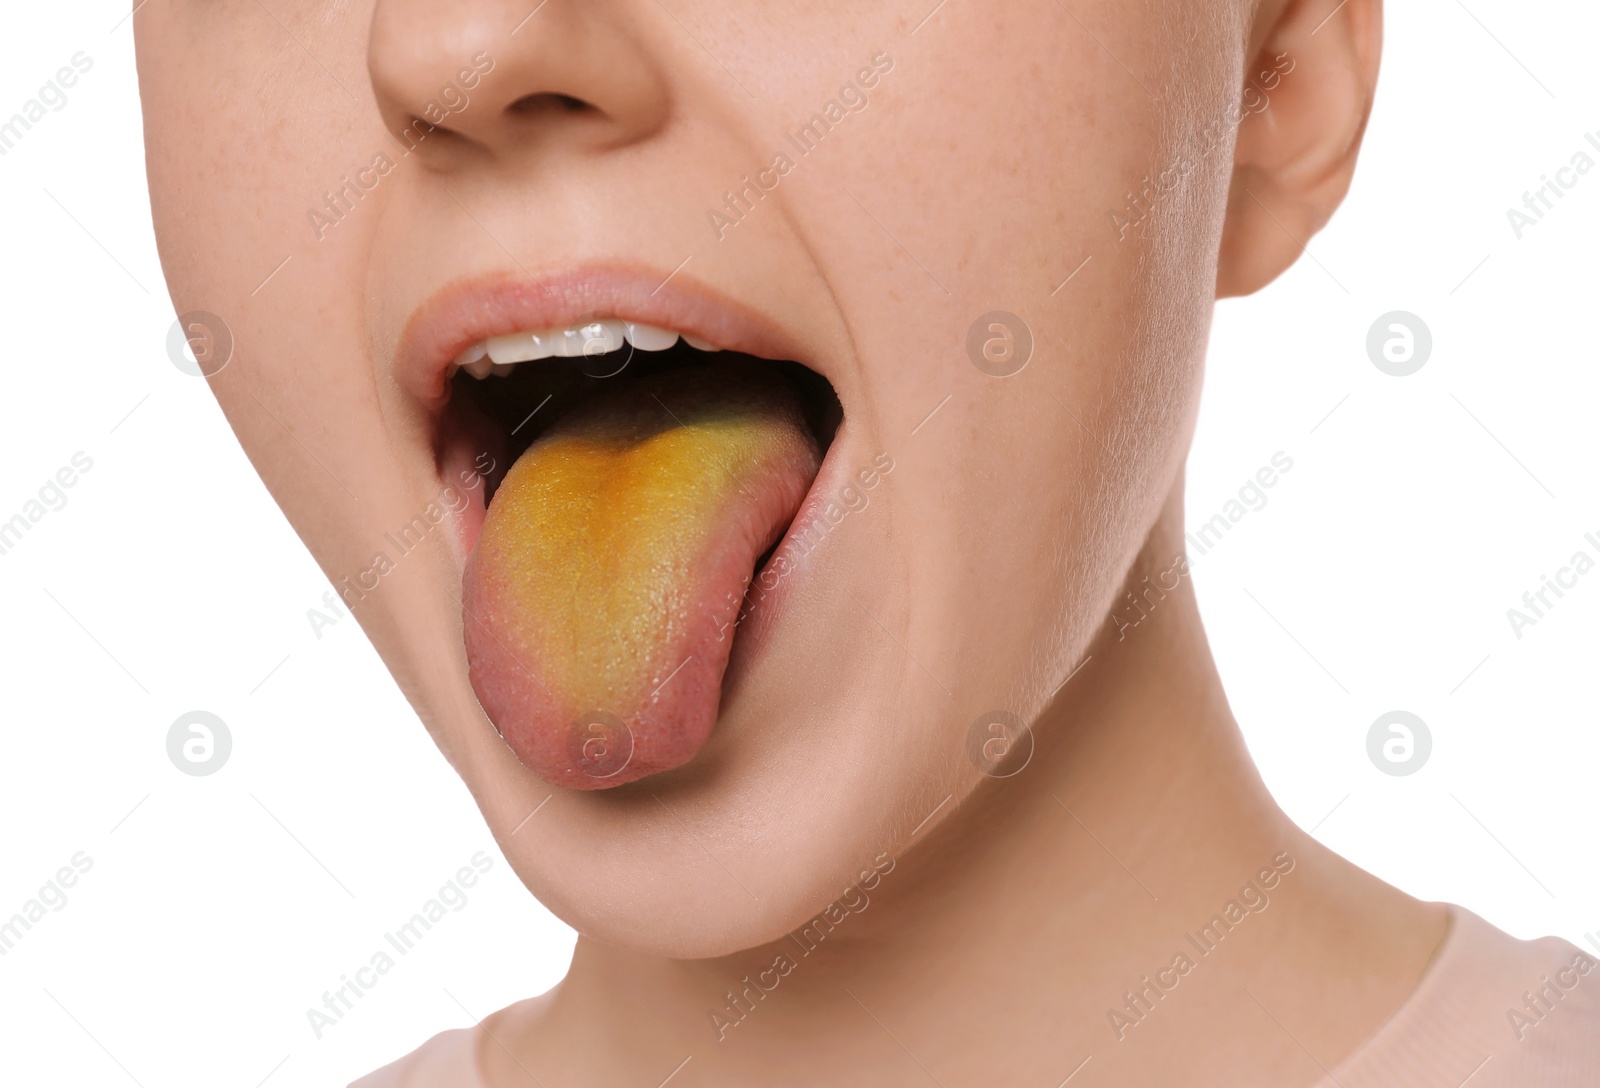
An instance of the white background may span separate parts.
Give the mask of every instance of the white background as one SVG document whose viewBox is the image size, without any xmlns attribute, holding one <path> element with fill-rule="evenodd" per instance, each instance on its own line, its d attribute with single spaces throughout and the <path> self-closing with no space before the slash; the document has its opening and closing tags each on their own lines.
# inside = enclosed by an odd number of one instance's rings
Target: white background
<svg viewBox="0 0 1600 1088">
<path fill-rule="evenodd" d="M 9 916 L 79 850 L 94 868 L 0 962 L 0 1081 L 33 1084 L 247 1085 L 339 1084 L 404 1052 L 428 1035 L 549 987 L 564 971 L 573 936 L 525 893 L 353 620 L 314 634 L 306 618 L 328 586 L 258 481 L 201 381 L 179 374 L 163 349 L 172 320 L 148 220 L 132 49 L 125 4 L 9 5 L 0 47 L 0 117 L 9 116 L 80 49 L 95 61 L 70 96 L 0 159 L 0 300 L 10 355 L 1 410 L 0 521 L 10 517 L 78 450 L 95 466 L 0 564 L 5 739 L 0 767 L 0 917 Z M 1417 896 L 1461 902 L 1516 935 L 1600 936 L 1595 789 L 1600 570 L 1588 575 L 1518 640 L 1505 613 L 1580 548 L 1600 559 L 1600 497 L 1594 484 L 1600 170 L 1582 179 L 1538 226 L 1515 238 L 1505 211 L 1571 158 L 1600 127 L 1599 17 L 1592 5 L 1418 0 L 1391 5 L 1379 102 L 1350 201 L 1291 273 L 1257 297 L 1219 306 L 1202 418 L 1189 472 L 1189 526 L 1196 529 L 1281 449 L 1295 465 L 1193 570 L 1234 708 L 1269 785 L 1292 816 L 1337 850 Z M 487 878 L 339 1024 L 315 1040 L 304 1015 L 479 849 L 495 860 Z M 234 735 L 234 758 L 215 778 L 180 776 L 164 752 L 169 723 L 197 707 L 222 715 Z M 1365 754 L 1369 723 L 1395 708 L 1420 714 L 1434 737 L 1431 761 L 1410 778 L 1380 774 Z M 1392 309 L 1421 315 L 1435 339 L 1428 365 L 1408 378 L 1380 374 L 1364 350 L 1368 326 Z"/>
</svg>

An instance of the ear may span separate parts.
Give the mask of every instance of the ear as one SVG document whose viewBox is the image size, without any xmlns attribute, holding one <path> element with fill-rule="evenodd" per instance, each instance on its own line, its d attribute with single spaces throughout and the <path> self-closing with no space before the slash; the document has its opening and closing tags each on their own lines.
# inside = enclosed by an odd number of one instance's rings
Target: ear
<svg viewBox="0 0 1600 1088">
<path fill-rule="evenodd" d="M 1216 291 L 1218 298 L 1249 294 L 1271 282 L 1303 252 L 1305 243 L 1326 223 L 1348 190 L 1373 98 L 1381 49 L 1381 0 L 1263 0 L 1247 53 L 1253 60 L 1245 72 L 1241 106 L 1246 114 L 1238 129 L 1229 202 L 1221 240 Z"/>
</svg>

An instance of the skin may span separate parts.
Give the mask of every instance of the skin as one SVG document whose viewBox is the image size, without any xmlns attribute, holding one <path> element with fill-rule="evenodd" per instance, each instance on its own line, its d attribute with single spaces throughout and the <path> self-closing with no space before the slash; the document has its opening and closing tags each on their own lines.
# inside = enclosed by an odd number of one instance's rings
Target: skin
<svg viewBox="0 0 1600 1088">
<path fill-rule="evenodd" d="M 1346 192 L 1377 77 L 1379 3 L 1222 2 L 942 4 L 774 0 L 741 17 L 707 0 L 552 0 L 531 17 L 521 2 L 173 3 L 135 15 L 152 206 L 175 306 L 224 316 L 237 349 L 211 385 L 253 464 L 332 580 L 365 568 L 383 536 L 440 493 L 430 414 L 396 377 L 394 357 L 408 318 L 425 299 L 463 275 L 551 275 L 581 263 L 624 262 L 678 274 L 765 315 L 826 368 L 846 413 L 828 462 L 847 473 L 887 452 L 896 467 L 835 533 L 764 621 L 763 646 L 730 674 L 712 741 L 687 767 L 608 792 L 555 791 L 517 762 L 482 713 L 469 686 L 457 597 L 466 556 L 454 533 L 430 537 L 355 611 L 530 890 L 582 934 L 568 979 L 549 996 L 493 1016 L 481 1063 L 491 1085 L 657 1083 L 690 1053 L 682 1084 L 1058 1084 L 1092 1053 L 1072 1084 L 1309 1085 L 1365 1039 L 1411 991 L 1443 933 L 1442 909 L 1415 902 L 1326 852 L 1278 811 L 1250 763 L 1216 677 L 1187 575 L 1122 639 L 1109 615 L 1128 590 L 1171 569 L 1182 548 L 1182 464 L 1191 438 L 1213 299 L 1256 290 L 1289 265 Z M 1118 1043 L 1105 1014 L 1278 853 L 1295 859 L 1271 900 Z M 880 51 L 895 60 L 868 100 L 719 242 L 706 212 Z M 480 50 L 496 60 L 463 109 L 319 239 L 306 210 L 373 157 Z M 706 1015 L 882 854 L 895 865 L 845 923 L 720 1043 Z M 1295 67 L 1120 240 L 1109 223 L 1129 190 L 1170 165 L 1286 53 Z M 1034 756 L 1019 775 L 987 779 L 966 756 L 969 724 L 997 708 L 1033 722 Z M 977 315 L 999 308 L 1022 317 L 1037 346 L 1025 370 L 1001 379 L 982 372 L 962 348 Z"/>
</svg>

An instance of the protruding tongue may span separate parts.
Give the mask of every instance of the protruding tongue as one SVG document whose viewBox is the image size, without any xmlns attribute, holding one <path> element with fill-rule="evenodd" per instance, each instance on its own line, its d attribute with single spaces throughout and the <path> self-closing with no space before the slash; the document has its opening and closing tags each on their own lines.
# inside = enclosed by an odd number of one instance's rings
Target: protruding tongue
<svg viewBox="0 0 1600 1088">
<path fill-rule="evenodd" d="M 737 615 L 757 560 L 784 534 L 820 466 L 817 445 L 803 419 L 797 389 L 775 368 L 745 363 L 673 371 L 618 385 L 574 409 L 537 440 L 516 462 L 497 490 L 466 570 L 463 605 L 471 681 L 487 714 L 523 763 L 554 784 L 583 789 L 608 788 L 681 765 L 693 757 L 713 730 Z"/>
</svg>

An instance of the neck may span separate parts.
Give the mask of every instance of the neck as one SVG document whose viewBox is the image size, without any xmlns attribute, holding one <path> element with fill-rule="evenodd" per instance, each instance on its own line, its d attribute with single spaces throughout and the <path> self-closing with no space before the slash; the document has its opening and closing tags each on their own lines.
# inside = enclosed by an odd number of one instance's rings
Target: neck
<svg viewBox="0 0 1600 1088">
<path fill-rule="evenodd" d="M 1409 993 L 1442 932 L 1442 916 L 1351 867 L 1301 832 L 1275 805 L 1249 759 L 1210 656 L 1188 572 L 1172 560 L 1182 552 L 1181 504 L 1173 503 L 1147 542 L 1127 587 L 1163 586 L 1137 609 L 1126 603 L 1036 725 L 1034 757 L 1019 774 L 986 782 L 913 846 L 884 845 L 894 865 L 838 923 L 717 960 L 664 961 L 580 939 L 567 980 L 515 1027 L 533 1061 L 552 1069 L 556 1049 L 574 1053 L 571 1081 L 655 1082 L 691 1053 L 699 1083 L 977 1083 L 993 1080 L 1059 1086 L 1083 1060 L 1120 1069 L 1119 1082 L 1204 1083 L 1211 1074 L 1247 1084 L 1236 1054 L 1250 1047 L 1250 1071 L 1291 1079 L 1304 1073 L 1307 1052 L 1329 1067 L 1357 1046 Z M 594 1035 L 599 1048 L 571 1044 Z"/>
</svg>

